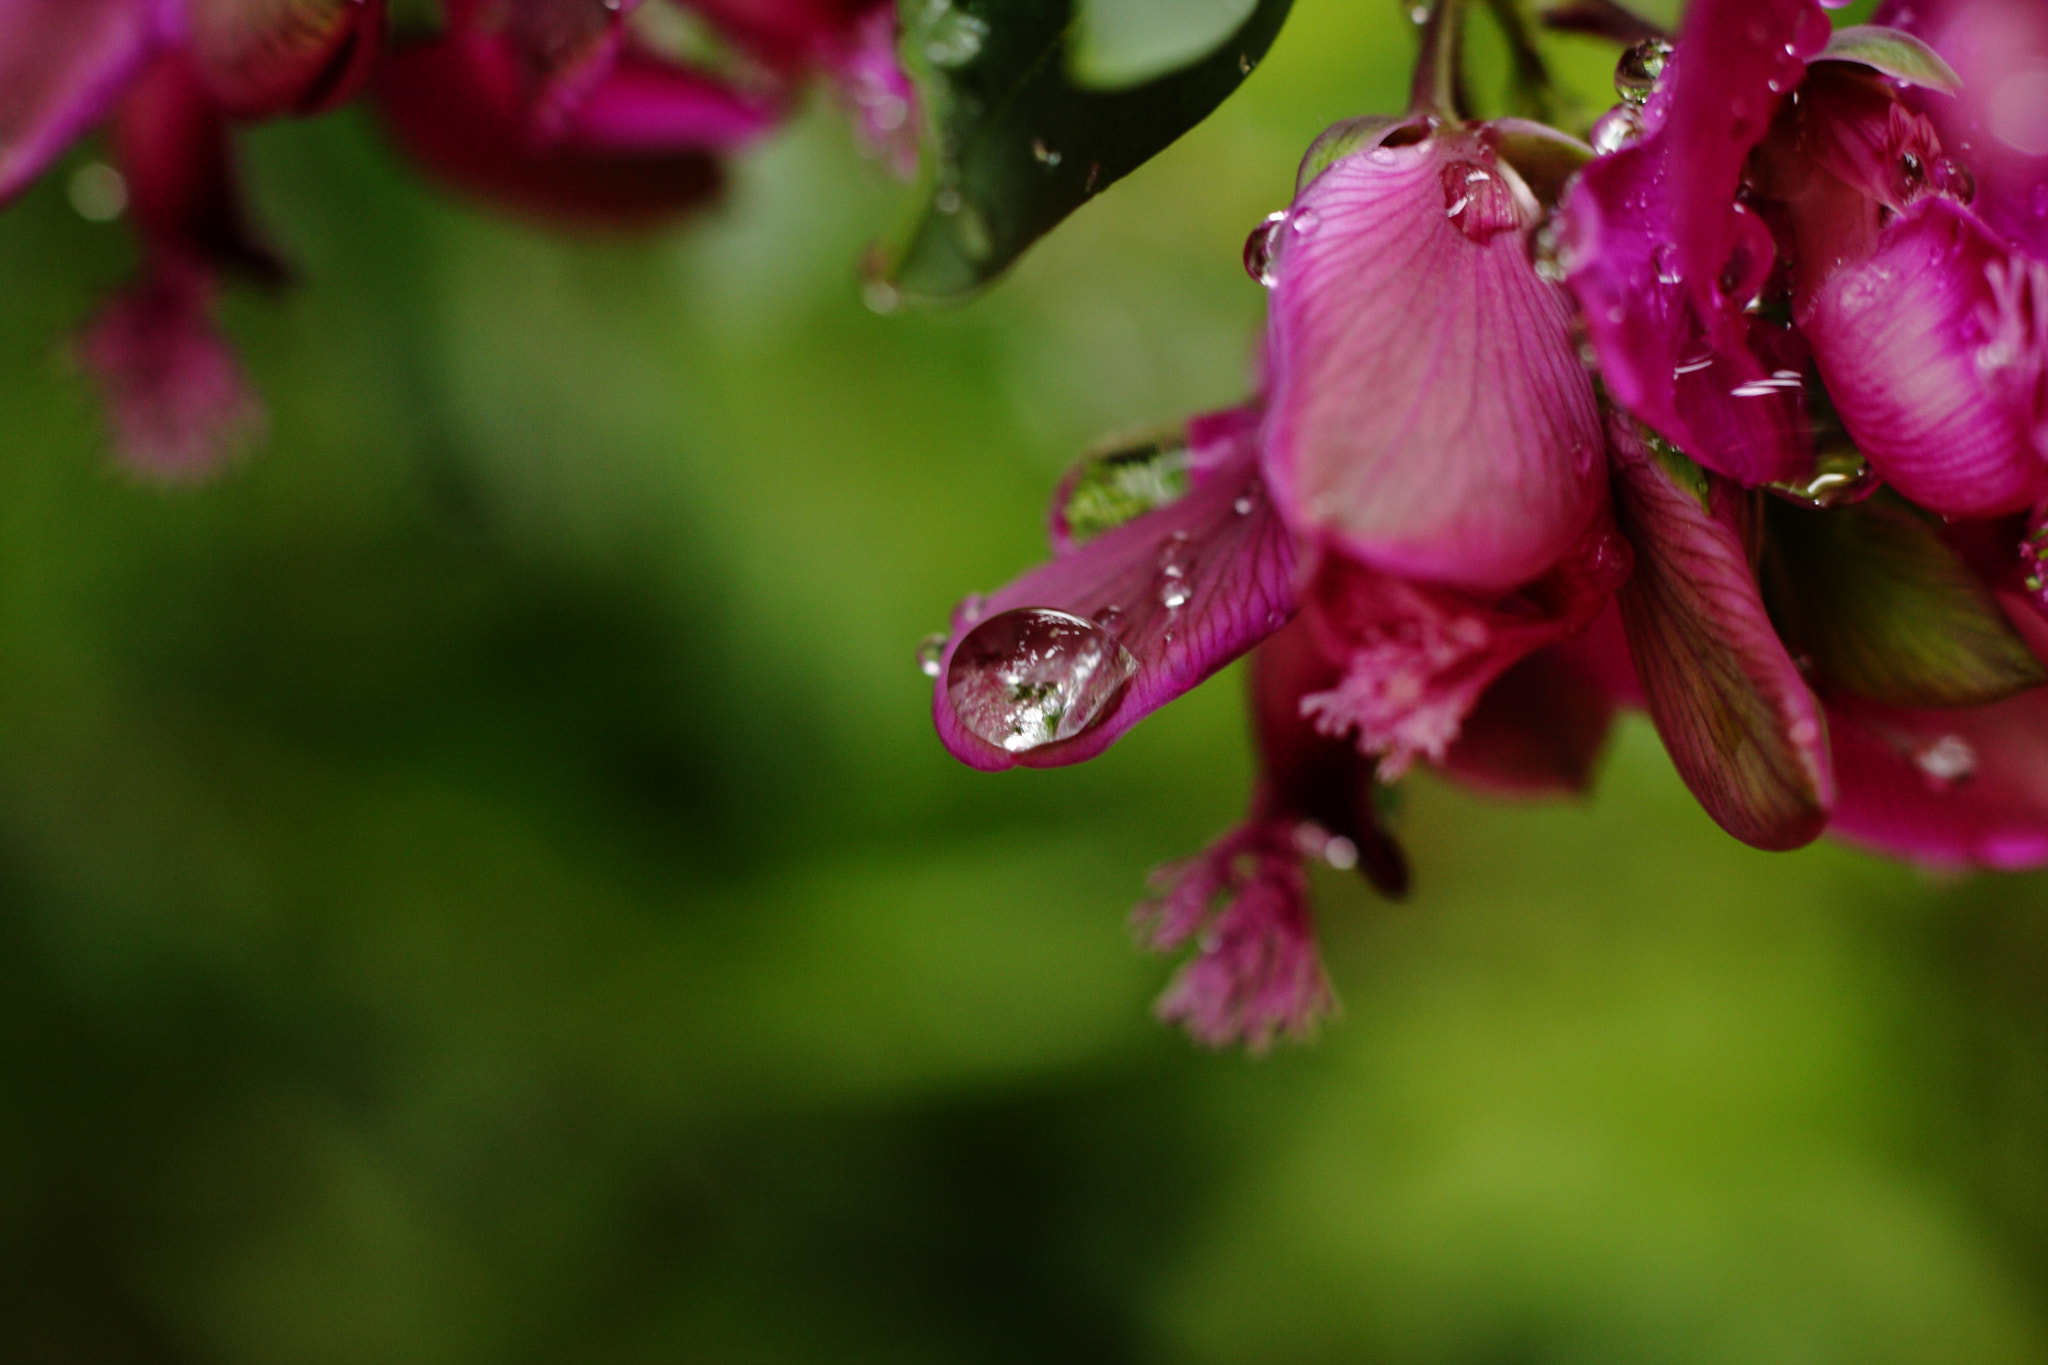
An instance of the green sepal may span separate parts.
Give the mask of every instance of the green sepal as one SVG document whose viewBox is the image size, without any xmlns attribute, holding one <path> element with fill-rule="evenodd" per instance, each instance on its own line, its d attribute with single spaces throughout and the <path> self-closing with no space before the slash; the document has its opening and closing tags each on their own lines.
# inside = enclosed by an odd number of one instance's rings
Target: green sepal
<svg viewBox="0 0 2048 1365">
<path fill-rule="evenodd" d="M 1894 79 L 1953 95 L 1962 89 L 1962 79 L 1939 54 L 1917 37 L 1896 29 L 1872 25 L 1845 27 L 1835 32 L 1826 47 L 1814 60 L 1848 62 L 1866 66 Z"/>
<path fill-rule="evenodd" d="M 2048 676 L 2006 616 L 1995 595 L 1916 510 L 1884 494 L 1853 506 L 1815 512 L 1775 499 L 1768 500 L 1763 580 L 1772 618 L 1795 651 L 1810 658 L 1817 682 L 1887 704 L 1934 709 L 1994 702 L 2047 681 Z"/>
<path fill-rule="evenodd" d="M 1419 138 L 1428 126 L 1425 120 L 1412 116 L 1365 116 L 1342 121 L 1324 130 L 1308 148 L 1298 171 L 1295 191 L 1298 196 L 1335 162 L 1353 153 L 1368 150 L 1392 140 L 1396 129 L 1413 128 Z"/>
<path fill-rule="evenodd" d="M 917 86 L 924 120 L 924 162 L 916 208 L 901 233 L 871 256 L 869 299 L 882 307 L 901 301 L 958 301 L 988 284 L 1026 249 L 1076 208 L 1150 158 L 1212 112 L 1261 61 L 1289 12 L 1293 0 L 1259 0 L 1248 19 L 1209 54 L 1176 71 L 1122 90 L 1083 89 L 1070 74 L 1069 57 L 1079 21 L 1075 0 L 903 0 L 902 57 Z"/>
</svg>

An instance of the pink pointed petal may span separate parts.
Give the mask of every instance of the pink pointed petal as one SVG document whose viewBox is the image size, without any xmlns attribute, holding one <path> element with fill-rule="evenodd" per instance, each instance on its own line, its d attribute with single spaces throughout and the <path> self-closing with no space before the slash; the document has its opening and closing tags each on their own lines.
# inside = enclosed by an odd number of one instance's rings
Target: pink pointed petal
<svg viewBox="0 0 2048 1365">
<path fill-rule="evenodd" d="M 1966 209 L 1945 198 L 1928 198 L 1894 221 L 1870 260 L 1836 272 L 1812 297 L 1805 326 L 1817 363 L 1845 426 L 1873 467 L 1906 497 L 1947 517 L 1983 517 L 2021 510 L 2048 496 L 2048 266 L 2009 251 Z"/>
<path fill-rule="evenodd" d="M 1419 757 L 1442 763 L 1480 697 L 1504 671 L 1537 649 L 1577 636 L 1597 617 L 1631 567 L 1629 547 L 1603 517 L 1546 577 L 1505 598 L 1486 598 L 1416 583 L 1332 557 L 1319 568 L 1306 595 L 1304 613 L 1326 655 L 1342 664 L 1342 677 L 1329 689 L 1304 697 L 1303 709 L 1324 735 L 1351 736 L 1361 753 L 1377 756 L 1380 779 L 1393 782 Z"/>
<path fill-rule="evenodd" d="M 777 105 L 742 93 L 710 77 L 628 52 L 622 55 L 602 83 L 596 86 L 567 120 L 567 137 L 577 147 L 609 153 L 660 153 L 682 146 L 735 152 L 774 129 L 784 111 Z"/>
<path fill-rule="evenodd" d="M 1830 702 L 1834 758 L 1842 795 L 1830 831 L 1857 845 L 1933 867 L 2020 870 L 2048 864 L 2048 688 L 2039 688 L 1987 706 L 1933 711 L 1886 707 L 1851 697 Z M 2048 662 L 2048 621 L 2022 603 L 2009 601 L 2010 614 L 2038 656 Z"/>
<path fill-rule="evenodd" d="M 1156 1007 L 1160 1018 L 1181 1023 L 1196 1040 L 1213 1047 L 1240 1045 L 1263 1054 L 1279 1036 L 1306 1041 L 1323 1019 L 1335 1013 L 1336 1002 L 1318 955 L 1305 877 L 1291 827 L 1278 821 L 1253 819 L 1190 860 L 1161 869 L 1153 875 L 1163 894 L 1137 908 L 1133 919 L 1154 948 L 1168 952 L 1198 937 L 1199 951 L 1181 969 Z"/>
<path fill-rule="evenodd" d="M 379 49 L 385 25 L 385 0 L 185 0 L 184 46 L 198 74 L 217 104 L 234 117 L 255 118 L 287 113 L 311 113 L 335 106 L 353 96 L 367 79 Z"/>
<path fill-rule="evenodd" d="M 1235 459 L 1173 502 L 1147 513 L 1034 570 L 985 599 L 962 604 L 939 664 L 933 707 L 938 735 L 956 759 L 991 772 L 1016 765 L 1057 766 L 1092 758 L 1156 708 L 1189 690 L 1281 626 L 1294 612 L 1295 542 L 1272 509 L 1252 449 L 1243 446 Z M 1030 736 L 1009 749 L 987 737 L 993 722 L 966 701 L 982 678 L 990 635 L 976 630 L 1026 609 L 1054 611 L 1093 625 L 1128 654 L 1133 670 L 1113 697 L 1099 693 L 1080 733 L 1032 745 Z M 1068 635 L 1062 644 L 1079 644 L 1080 636 Z"/>
<path fill-rule="evenodd" d="M 1634 663 L 1654 722 L 1682 778 L 1709 814 L 1731 835 L 1761 849 L 1789 849 L 1808 843 L 1822 831 L 1834 799 L 1825 717 L 1769 622 L 1745 548 L 1740 493 L 1723 480 L 1711 480 L 1711 511 L 1645 451 L 1618 419 L 1615 434 L 1619 517 L 1636 550 L 1636 570 L 1619 595 Z"/>
<path fill-rule="evenodd" d="M 123 88 L 143 66 L 155 46 L 155 15 L 149 0 L 0 0 L 0 159 L 0 203 L 16 195 L 78 136 L 107 116 Z"/>
<path fill-rule="evenodd" d="M 1386 572 L 1482 591 L 1503 591 L 1541 575 L 1591 524 L 1605 498 L 1599 425 L 1591 384 L 1570 343 L 1570 304 L 1560 288 L 1539 278 L 1529 259 L 1525 231 L 1534 219 L 1534 201 L 1478 135 L 1463 135 L 1350 153 L 1332 164 L 1306 188 L 1273 238 L 1271 318 L 1267 330 L 1268 414 L 1264 437 L 1270 480 L 1292 526 Z"/>
<path fill-rule="evenodd" d="M 130 469 L 149 478 L 172 482 L 192 480 L 212 473 L 256 439 L 262 427 L 262 409 L 233 354 L 210 320 L 212 286 L 204 276 L 175 265 L 157 270 L 113 299 L 82 333 L 75 345 L 76 360 L 101 390 L 116 453 Z"/>
<path fill-rule="evenodd" d="M 712 199 L 724 181 L 716 147 L 691 138 L 660 146 L 610 145 L 599 135 L 587 146 L 572 132 L 548 143 L 536 140 L 521 94 L 517 66 L 503 47 L 444 39 L 394 50 L 381 65 L 375 87 L 382 114 L 396 141 L 430 171 L 460 189 L 540 217 L 579 226 L 628 228 L 652 226 Z"/>
<path fill-rule="evenodd" d="M 176 53 L 158 57 L 134 83 L 119 107 L 114 130 L 114 151 L 125 175 L 132 219 L 154 255 L 179 257 L 208 271 L 234 271 L 264 284 L 282 283 L 289 271 L 250 225 L 241 196 L 226 121 L 186 59 Z"/>
<path fill-rule="evenodd" d="M 1798 371 L 1766 360 L 1743 310 L 1769 269 L 1770 235 L 1735 202 L 1743 163 L 1830 30 L 1814 0 L 1700 0 L 1689 7 L 1677 48 L 1645 112 L 1646 134 L 1640 141 L 1588 165 L 1564 207 L 1561 253 L 1569 286 L 1580 301 L 1603 377 L 1615 399 L 1696 460 L 1747 485 L 1793 478 L 1810 462 Z"/>
<path fill-rule="evenodd" d="M 1997 236 L 2041 260 L 2048 260 L 2048 10 L 2035 0 L 1892 0 L 1879 7 L 1871 22 L 1899 27 L 1927 41 L 1962 77 L 1962 88 L 1955 100 L 1932 92 L 1910 91 L 1910 100 L 1934 120 L 1944 144 L 1962 161 L 1975 185 L 1974 209 Z"/>
</svg>

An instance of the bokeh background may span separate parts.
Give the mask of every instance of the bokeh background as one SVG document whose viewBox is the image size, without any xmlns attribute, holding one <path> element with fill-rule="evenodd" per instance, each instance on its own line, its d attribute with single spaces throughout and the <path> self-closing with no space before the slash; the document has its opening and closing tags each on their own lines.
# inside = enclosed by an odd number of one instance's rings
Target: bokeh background
<svg viewBox="0 0 2048 1365">
<path fill-rule="evenodd" d="M 954 766 L 931 737 L 913 647 L 964 591 L 994 586 L 1043 554 L 1042 505 L 1065 461 L 1097 434 L 1231 402 L 1243 392 L 1263 300 L 1237 263 L 1245 231 L 1287 199 L 1298 153 L 1332 119 L 1399 104 L 1409 46 L 1397 7 L 1305 0 L 1266 64 L 1218 116 L 1070 223 L 987 298 L 951 314 L 878 317 L 863 309 L 852 263 L 900 207 L 826 100 L 744 166 L 721 210 L 652 241 L 572 241 L 450 201 L 394 162 L 363 113 L 262 129 L 245 143 L 256 203 L 304 275 L 284 297 L 233 296 L 228 315 L 272 408 L 267 448 L 209 488 L 166 494 L 114 473 L 60 339 L 132 265 L 124 233 L 77 217 L 61 169 L 0 221 L 0 1360 L 255 1365 L 853 1362 L 2036 1363 L 2048 1357 L 2048 880 L 1931 878 L 1830 846 L 1773 857 L 1731 843 L 1693 806 L 1641 721 L 1621 727 L 1592 801 L 1514 809 L 1417 779 L 1402 819 L 1419 886 L 1402 906 L 1319 874 L 1326 952 L 1346 1013 L 1315 1046 L 1256 1059 L 1199 1051 L 1147 1015 L 1169 965 L 1133 950 L 1123 919 L 1150 866 L 1191 851 L 1237 817 L 1248 765 L 1235 676 L 1204 687 L 1080 770 L 981 776 Z M 1610 52 L 1575 56 L 1594 89 Z"/>
</svg>

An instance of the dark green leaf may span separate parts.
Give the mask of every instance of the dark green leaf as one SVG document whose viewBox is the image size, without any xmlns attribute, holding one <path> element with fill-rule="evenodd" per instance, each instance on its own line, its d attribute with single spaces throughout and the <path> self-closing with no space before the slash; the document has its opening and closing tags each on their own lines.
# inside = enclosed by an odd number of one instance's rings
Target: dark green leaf
<svg viewBox="0 0 2048 1365">
<path fill-rule="evenodd" d="M 1157 153 L 1215 109 L 1265 55 L 1293 0 L 1260 0 L 1242 25 L 1194 63 L 1126 89 L 1085 89 L 1071 73 L 1080 24 L 1075 0 L 904 0 L 904 60 L 917 82 L 925 119 L 925 165 L 919 206 L 906 232 L 880 254 L 878 299 L 942 300 L 963 298 L 990 281 L 1067 214 Z"/>
<path fill-rule="evenodd" d="M 1887 704 L 1921 707 L 1956 707 L 1999 700 L 2048 680 L 1988 587 L 1917 513 L 1882 496 L 1851 507 L 1812 512 L 1773 499 L 1768 513 L 1765 570 L 1771 614 L 1796 649 L 1811 657 L 1816 672 L 1826 683 Z"/>
</svg>

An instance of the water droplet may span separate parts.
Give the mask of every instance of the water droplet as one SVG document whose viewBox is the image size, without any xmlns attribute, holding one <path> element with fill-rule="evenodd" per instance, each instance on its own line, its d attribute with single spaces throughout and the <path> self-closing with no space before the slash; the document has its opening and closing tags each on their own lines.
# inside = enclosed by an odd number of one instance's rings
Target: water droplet
<svg viewBox="0 0 2048 1365">
<path fill-rule="evenodd" d="M 1011 752 L 1022 752 L 1081 735 L 1105 715 L 1139 667 L 1134 656 L 1096 622 L 1064 612 L 1042 608 L 1020 608 L 998 614 L 977 626 L 957 646 L 947 676 L 948 699 L 958 719 L 974 734 Z"/>
<path fill-rule="evenodd" d="M 1532 264 L 1539 277 L 1553 284 L 1562 284 L 1569 274 L 1559 222 L 1554 218 L 1547 218 L 1530 236 L 1530 251 Z"/>
<path fill-rule="evenodd" d="M 1616 65 L 1614 83 L 1617 94 L 1626 103 L 1639 107 L 1647 102 L 1665 68 L 1673 49 L 1668 42 L 1654 38 L 1640 42 L 1623 53 Z"/>
<path fill-rule="evenodd" d="M 1913 751 L 1912 758 L 1932 789 L 1943 790 L 1974 775 L 1977 764 L 1977 756 L 1972 746 L 1958 734 L 1943 735 Z"/>
<path fill-rule="evenodd" d="M 971 625 L 981 619 L 986 609 L 986 597 L 976 592 L 963 598 L 956 609 L 956 625 L 963 624 Z"/>
<path fill-rule="evenodd" d="M 1810 477 L 1804 480 L 1768 484 L 1771 491 L 1791 501 L 1821 509 L 1845 506 L 1861 501 L 1876 491 L 1883 480 L 1854 447 L 1843 446 L 1817 454 Z"/>
<path fill-rule="evenodd" d="M 1426 23 L 1429 17 L 1430 11 L 1428 4 L 1414 4 L 1407 13 L 1411 23 L 1420 26 Z"/>
<path fill-rule="evenodd" d="M 120 171 L 103 162 L 93 161 L 80 165 L 70 178 L 68 186 L 68 198 L 74 210 L 87 221 L 101 223 L 118 219 L 126 210 L 129 199 L 127 184 Z"/>
<path fill-rule="evenodd" d="M 1058 166 L 1062 159 L 1062 154 L 1055 150 L 1050 149 L 1041 138 L 1033 138 L 1031 144 L 1031 149 L 1035 160 L 1050 169 Z"/>
<path fill-rule="evenodd" d="M 1596 122 L 1589 134 L 1589 142 L 1597 154 L 1608 155 L 1620 150 L 1634 142 L 1641 136 L 1643 129 L 1640 111 L 1635 105 L 1625 102 L 1611 109 Z"/>
<path fill-rule="evenodd" d="M 1653 250 L 1652 259 L 1659 282 L 1668 285 L 1680 284 L 1683 277 L 1676 264 L 1676 249 L 1671 243 L 1661 243 Z"/>
<path fill-rule="evenodd" d="M 1192 596 L 1192 587 L 1188 580 L 1189 536 L 1186 531 L 1176 531 L 1162 542 L 1158 554 L 1159 573 L 1158 588 L 1161 604 L 1170 610 L 1178 609 L 1186 604 Z"/>
<path fill-rule="evenodd" d="M 1184 427 L 1174 426 L 1139 436 L 1111 441 L 1084 454 L 1063 480 L 1057 508 L 1058 529 L 1069 544 L 1080 544 L 1179 498 L 1188 490 L 1191 456 Z"/>
<path fill-rule="evenodd" d="M 1254 510 L 1255 500 L 1249 496 L 1241 496 L 1233 501 L 1233 510 L 1239 516 L 1248 515 Z"/>
<path fill-rule="evenodd" d="M 900 305 L 900 295 L 896 288 L 882 280 L 871 280 L 863 286 L 862 296 L 865 304 L 871 311 L 883 315 L 893 313 Z"/>
<path fill-rule="evenodd" d="M 933 205 L 940 213 L 950 215 L 957 214 L 963 205 L 963 198 L 956 188 L 946 187 L 940 189 L 934 194 Z"/>
<path fill-rule="evenodd" d="M 1315 231 L 1320 224 L 1319 216 L 1313 208 L 1304 207 L 1293 212 L 1288 220 L 1292 230 L 1296 235 L 1305 236 Z"/>
<path fill-rule="evenodd" d="M 1248 236 L 1244 245 L 1243 260 L 1247 273 L 1263 287 L 1270 288 L 1274 285 L 1275 238 L 1279 228 L 1289 218 L 1286 210 L 1270 213 Z"/>
<path fill-rule="evenodd" d="M 935 66 L 953 68 L 966 65 L 980 55 L 989 30 L 986 21 L 957 9 L 947 0 L 936 0 L 923 11 L 921 28 L 922 50 L 927 60 Z"/>
<path fill-rule="evenodd" d="M 1119 604 L 1111 603 L 1096 613 L 1093 618 L 1098 626 L 1113 634 L 1121 634 L 1126 621 L 1125 614 Z"/>
<path fill-rule="evenodd" d="M 1929 178 L 1936 189 L 1963 204 L 1969 204 L 1974 201 L 1977 191 L 1974 175 L 1959 161 L 1945 157 L 1936 161 L 1930 171 Z"/>
<path fill-rule="evenodd" d="M 949 637 L 945 632 L 935 632 L 924 637 L 917 646 L 916 657 L 920 670 L 928 677 L 936 678 L 939 674 L 944 653 Z"/>
<path fill-rule="evenodd" d="M 1248 76 L 1256 65 L 1256 61 L 1249 54 L 1240 54 L 1237 65 L 1241 75 Z"/>
</svg>

